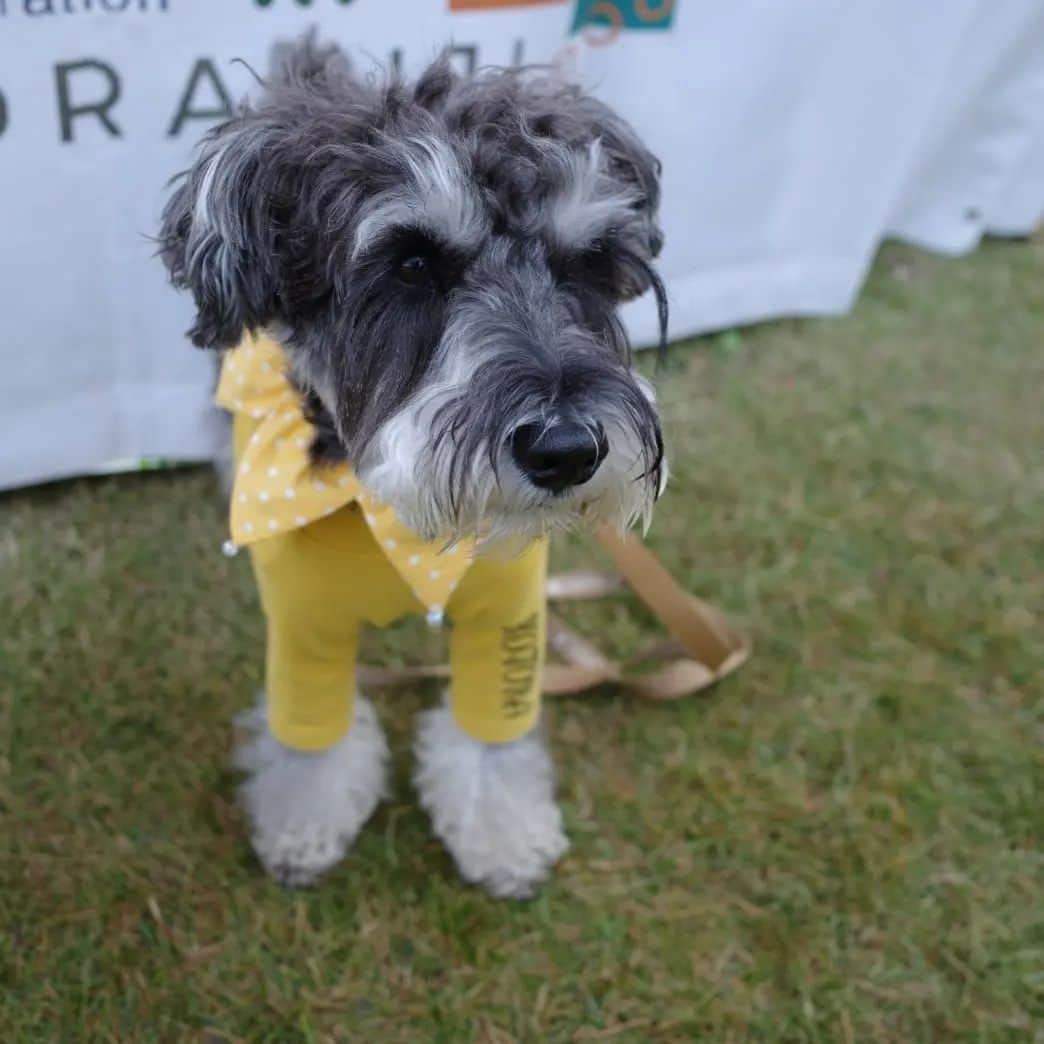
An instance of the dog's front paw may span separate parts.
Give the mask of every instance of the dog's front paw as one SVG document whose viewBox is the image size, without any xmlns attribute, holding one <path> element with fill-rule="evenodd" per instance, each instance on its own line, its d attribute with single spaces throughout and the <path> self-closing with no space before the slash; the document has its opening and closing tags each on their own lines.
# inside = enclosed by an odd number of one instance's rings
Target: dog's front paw
<svg viewBox="0 0 1044 1044">
<path fill-rule="evenodd" d="M 256 828 L 252 836 L 252 843 L 255 853 L 270 876 L 278 883 L 288 888 L 303 888 L 311 885 L 344 858 L 355 834 L 331 832 L 325 825 L 303 822 L 289 825 L 284 830 L 272 831 Z"/>
<path fill-rule="evenodd" d="M 417 768 L 415 778 L 422 803 L 431 816 L 434 830 L 450 851 L 462 876 L 500 898 L 530 898 L 569 846 L 555 799 L 551 760 L 537 732 L 509 744 L 484 744 L 470 737 L 459 728 L 446 708 L 426 712 L 422 717 L 416 745 Z"/>
<path fill-rule="evenodd" d="M 236 766 L 252 774 L 240 793 L 252 826 L 252 845 L 263 866 L 276 881 L 288 887 L 307 887 L 343 859 L 358 833 L 385 793 L 388 750 L 371 703 L 357 696 L 354 722 L 346 735 L 334 746 L 319 752 L 296 751 L 283 745 L 269 731 L 263 706 L 247 714 L 241 722 L 250 735 L 236 753 Z"/>
</svg>

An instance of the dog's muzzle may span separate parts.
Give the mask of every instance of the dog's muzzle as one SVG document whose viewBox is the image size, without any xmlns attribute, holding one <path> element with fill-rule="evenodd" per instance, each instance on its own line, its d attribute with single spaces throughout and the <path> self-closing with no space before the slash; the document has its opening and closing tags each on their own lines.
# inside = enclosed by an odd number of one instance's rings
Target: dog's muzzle
<svg viewBox="0 0 1044 1044">
<path fill-rule="evenodd" d="M 539 424 L 525 424 L 516 429 L 511 437 L 511 450 L 514 461 L 525 476 L 534 486 L 557 493 L 589 481 L 597 471 L 608 452 L 608 442 L 601 424 L 586 425 L 564 420 L 548 428 Z"/>
</svg>

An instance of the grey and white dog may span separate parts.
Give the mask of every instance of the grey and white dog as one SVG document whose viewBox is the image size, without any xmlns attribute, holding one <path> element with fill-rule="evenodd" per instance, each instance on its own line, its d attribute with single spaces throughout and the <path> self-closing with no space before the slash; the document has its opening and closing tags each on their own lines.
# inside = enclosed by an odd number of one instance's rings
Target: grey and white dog
<svg viewBox="0 0 1044 1044">
<path fill-rule="evenodd" d="M 162 220 L 161 253 L 176 286 L 191 290 L 197 310 L 190 337 L 201 348 L 237 346 L 246 331 L 264 329 L 279 339 L 316 435 L 313 457 L 349 460 L 362 482 L 422 536 L 476 535 L 485 541 L 529 537 L 579 522 L 626 525 L 648 516 L 666 477 L 660 427 L 650 387 L 634 373 L 617 306 L 652 289 L 665 337 L 666 295 L 651 265 L 663 242 L 657 220 L 659 164 L 625 121 L 596 99 L 540 70 L 489 70 L 464 80 L 440 59 L 411 84 L 396 77 L 366 83 L 353 75 L 343 52 L 308 39 L 279 52 L 261 99 L 206 135 L 193 167 L 178 179 Z M 464 875 L 501 895 L 527 895 L 566 848 L 545 748 L 535 732 L 510 745 L 484 745 L 462 734 L 444 709 L 427 715 L 418 746 L 421 795 Z M 361 700 L 354 727 L 337 748 L 316 755 L 290 751 L 264 735 L 244 760 L 256 772 L 246 791 L 261 860 L 291 883 L 307 882 L 341 858 L 383 791 L 385 746 L 370 705 Z M 353 795 L 337 803 L 324 799 L 334 791 Z"/>
</svg>

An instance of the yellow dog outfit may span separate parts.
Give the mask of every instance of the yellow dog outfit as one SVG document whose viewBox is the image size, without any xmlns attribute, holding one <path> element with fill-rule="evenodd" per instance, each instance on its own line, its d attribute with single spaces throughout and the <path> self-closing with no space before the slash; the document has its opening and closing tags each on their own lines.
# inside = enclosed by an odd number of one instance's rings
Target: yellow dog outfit
<svg viewBox="0 0 1044 1044">
<path fill-rule="evenodd" d="M 315 431 L 303 415 L 300 400 L 284 374 L 285 358 L 279 344 L 268 337 L 250 337 L 225 356 L 216 401 L 234 414 L 236 474 L 231 499 L 230 524 L 233 544 L 249 546 L 267 623 L 266 683 L 270 731 L 286 746 L 309 750 L 326 749 L 340 739 L 352 723 L 358 631 L 363 624 L 385 626 L 408 613 L 425 612 L 432 624 L 450 618 L 451 710 L 460 728 L 483 742 L 510 742 L 531 729 L 538 717 L 546 625 L 547 540 L 538 540 L 514 558 L 475 557 L 474 543 L 462 542 L 446 549 L 443 542 L 425 542 L 400 522 L 392 508 L 373 499 L 345 463 L 313 464 L 307 453 Z"/>
</svg>

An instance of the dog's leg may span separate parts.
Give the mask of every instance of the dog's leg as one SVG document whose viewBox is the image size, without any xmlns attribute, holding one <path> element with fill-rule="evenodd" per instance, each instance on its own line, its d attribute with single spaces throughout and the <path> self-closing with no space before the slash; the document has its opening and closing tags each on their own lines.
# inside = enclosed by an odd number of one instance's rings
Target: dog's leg
<svg viewBox="0 0 1044 1044">
<path fill-rule="evenodd" d="M 422 715 L 416 747 L 416 783 L 435 830 L 451 852 L 464 879 L 480 884 L 497 897 L 530 897 L 568 847 L 554 793 L 553 766 L 537 726 L 546 625 L 545 583 L 547 544 L 542 540 L 517 556 L 488 556 L 473 562 L 447 607 L 454 625 L 450 633 L 452 683 L 447 706 Z"/>
<path fill-rule="evenodd" d="M 461 730 L 448 706 L 423 713 L 415 750 L 417 764 L 415 779 L 423 805 L 430 814 L 435 832 L 449 849 L 462 876 L 498 897 L 529 898 L 568 848 L 560 811 L 554 800 L 554 784 L 551 760 L 538 728 L 509 743 L 483 743 Z"/>
<path fill-rule="evenodd" d="M 283 744 L 272 734 L 264 704 L 245 714 L 239 721 L 247 735 L 236 753 L 235 764 L 252 775 L 240 792 L 251 822 L 253 848 L 272 878 L 289 887 L 305 887 L 343 859 L 362 826 L 385 794 L 388 748 L 372 705 L 360 696 L 354 697 L 354 722 L 339 741 L 322 751 L 297 750 Z"/>
</svg>

